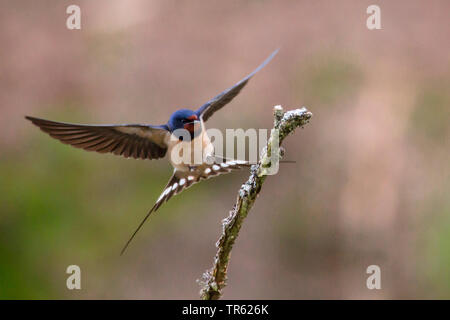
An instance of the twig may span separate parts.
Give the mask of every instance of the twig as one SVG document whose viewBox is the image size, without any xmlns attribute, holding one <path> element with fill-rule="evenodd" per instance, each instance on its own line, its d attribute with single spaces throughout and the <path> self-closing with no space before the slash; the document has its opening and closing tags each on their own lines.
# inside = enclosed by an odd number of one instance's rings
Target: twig
<svg viewBox="0 0 450 320">
<path fill-rule="evenodd" d="M 213 267 L 205 272 L 199 281 L 201 288 L 200 295 L 203 300 L 216 300 L 221 297 L 223 288 L 226 286 L 227 274 L 227 270 L 232 249 L 243 222 L 254 203 L 259 193 L 267 175 L 270 171 L 273 159 L 278 160 L 279 156 L 278 152 L 272 156 L 272 149 L 276 150 L 286 136 L 295 131 L 296 128 L 301 127 L 308 123 L 313 114 L 303 108 L 284 112 L 282 106 L 274 106 L 274 130 L 272 130 L 269 140 L 261 155 L 259 163 L 251 167 L 251 173 L 249 179 L 240 188 L 236 202 L 228 217 L 222 221 L 222 233 L 216 245 L 218 249 L 214 261 Z"/>
</svg>

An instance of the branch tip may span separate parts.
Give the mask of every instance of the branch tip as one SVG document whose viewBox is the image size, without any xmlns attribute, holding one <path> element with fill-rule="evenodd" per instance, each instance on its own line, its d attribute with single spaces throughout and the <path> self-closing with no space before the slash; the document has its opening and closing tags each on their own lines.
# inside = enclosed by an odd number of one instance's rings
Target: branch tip
<svg viewBox="0 0 450 320">
<path fill-rule="evenodd" d="M 308 111 L 305 107 L 285 112 L 280 104 L 273 107 L 274 121 L 274 128 L 268 141 L 262 152 L 258 164 L 251 166 L 249 179 L 241 186 L 238 192 L 238 196 L 235 204 L 230 212 L 228 217 L 222 220 L 222 233 L 219 239 L 216 243 L 217 251 L 212 268 L 203 273 L 202 279 L 197 281 L 201 287 L 200 295 L 203 300 L 213 300 L 220 299 L 223 289 L 226 285 L 227 277 L 227 271 L 232 248 L 241 228 L 243 222 L 254 203 L 258 195 L 267 176 L 264 173 L 264 164 L 270 162 L 270 153 L 272 149 L 272 142 L 277 141 L 280 146 L 286 136 L 295 131 L 296 128 L 305 126 L 312 117 L 312 113 Z M 278 134 L 278 139 L 273 139 L 274 131 Z M 279 151 L 283 153 L 284 149 Z"/>
</svg>

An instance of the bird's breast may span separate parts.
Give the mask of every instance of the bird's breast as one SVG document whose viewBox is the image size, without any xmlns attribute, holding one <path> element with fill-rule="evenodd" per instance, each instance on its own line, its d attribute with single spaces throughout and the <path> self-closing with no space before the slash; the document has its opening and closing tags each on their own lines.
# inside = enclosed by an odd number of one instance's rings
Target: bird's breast
<svg viewBox="0 0 450 320">
<path fill-rule="evenodd" d="M 201 132 L 189 141 L 180 140 L 175 134 L 171 134 L 168 142 L 167 143 L 168 147 L 169 159 L 174 168 L 180 171 L 189 171 L 190 168 L 194 166 L 198 166 L 204 163 L 206 158 L 214 155 L 214 146 L 213 146 L 202 122 L 201 125 Z"/>
</svg>

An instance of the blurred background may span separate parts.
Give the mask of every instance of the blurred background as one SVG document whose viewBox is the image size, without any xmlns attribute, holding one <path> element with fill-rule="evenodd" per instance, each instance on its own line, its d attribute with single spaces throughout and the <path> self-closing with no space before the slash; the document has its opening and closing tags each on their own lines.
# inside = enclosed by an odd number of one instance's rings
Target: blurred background
<svg viewBox="0 0 450 320">
<path fill-rule="evenodd" d="M 207 123 L 212 128 L 272 128 L 272 107 L 280 103 L 286 110 L 306 106 L 314 115 L 310 124 L 285 140 L 286 158 L 297 162 L 282 165 L 278 174 L 268 178 L 256 203 L 243 226 L 232 255 L 224 299 L 345 299 L 450 298 L 450 123 L 449 1 L 375 1 L 380 6 L 382 31 L 366 29 L 367 9 L 374 1 L 150 1 L 141 0 L 7 1 L 0 3 L 0 297 L 12 299 L 197 299 L 200 286 L 195 282 L 212 264 L 222 219 L 226 217 L 248 172 L 242 171 L 198 184 L 170 201 L 151 217 L 124 256 L 119 256 L 120 249 L 161 192 L 172 171 L 167 161 L 140 161 L 82 151 L 54 141 L 22 118 L 27 115 L 74 123 L 165 123 L 172 112 L 181 107 L 196 108 L 246 75 L 278 47 L 281 52 L 249 84 L 235 100 Z M 71 264 L 80 265 L 82 291 L 66 289 L 66 267 Z M 66 8 L 73 3 L 81 7 L 81 30 L 66 29 Z M 377 264 L 381 269 L 381 290 L 366 289 L 366 267 Z"/>
</svg>

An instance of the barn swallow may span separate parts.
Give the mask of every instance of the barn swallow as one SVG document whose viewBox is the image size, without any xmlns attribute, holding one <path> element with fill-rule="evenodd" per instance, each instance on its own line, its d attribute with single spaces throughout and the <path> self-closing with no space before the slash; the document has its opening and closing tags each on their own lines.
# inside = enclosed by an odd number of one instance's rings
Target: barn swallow
<svg viewBox="0 0 450 320">
<path fill-rule="evenodd" d="M 174 112 L 167 123 L 162 125 L 136 124 L 91 125 L 57 122 L 28 116 L 24 117 L 52 137 L 66 144 L 89 151 L 95 151 L 101 153 L 110 153 L 123 156 L 127 158 L 132 157 L 136 159 L 157 159 L 162 158 L 169 152 L 169 159 L 174 169 L 173 173 L 166 186 L 154 205 L 143 219 L 125 245 L 120 253 L 123 254 L 128 246 L 150 215 L 173 196 L 194 184 L 202 180 L 249 166 L 248 162 L 240 160 L 226 161 L 218 161 L 214 153 L 214 148 L 205 130 L 205 122 L 216 112 L 222 108 L 238 95 L 251 78 L 259 71 L 278 53 L 277 49 L 260 65 L 251 73 L 231 87 L 222 92 L 204 104 L 196 110 L 180 109 Z M 202 150 L 202 155 L 200 163 L 181 162 L 173 157 L 174 149 L 195 144 L 201 142 Z M 187 137 L 178 133 L 183 130 L 188 133 Z"/>
</svg>

